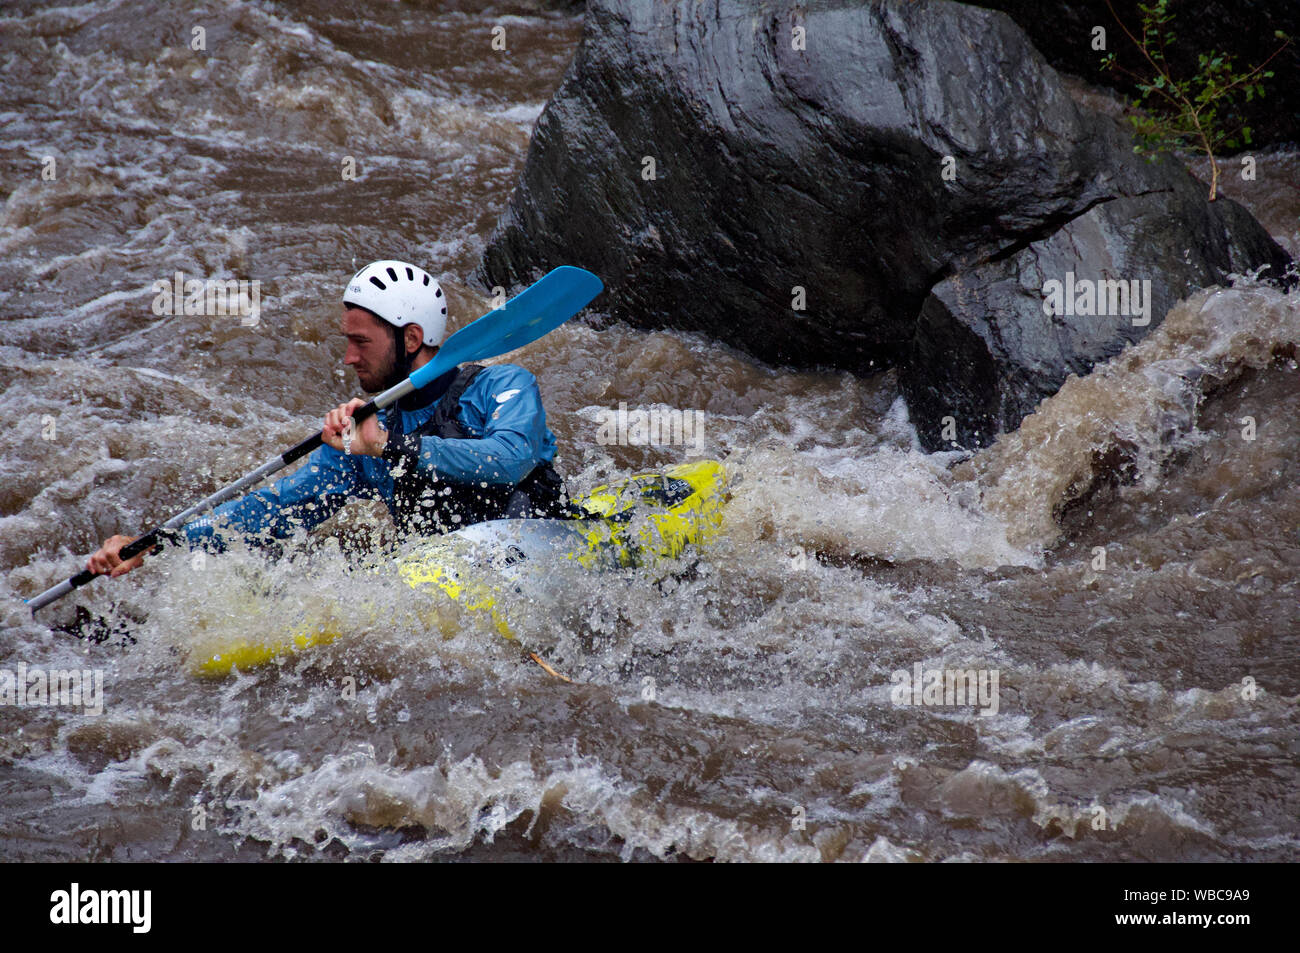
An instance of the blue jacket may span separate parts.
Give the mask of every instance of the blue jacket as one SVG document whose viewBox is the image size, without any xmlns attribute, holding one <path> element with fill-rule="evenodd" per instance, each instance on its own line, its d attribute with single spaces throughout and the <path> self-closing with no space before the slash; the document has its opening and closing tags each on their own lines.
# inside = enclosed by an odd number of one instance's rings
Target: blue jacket
<svg viewBox="0 0 1300 953">
<path fill-rule="evenodd" d="M 473 438 L 457 439 L 421 436 L 418 466 L 424 475 L 446 482 L 508 486 L 520 483 L 538 464 L 555 459 L 556 439 L 548 427 L 535 377 L 520 366 L 505 364 L 486 367 L 472 380 L 460 399 L 457 422 Z M 331 516 L 351 498 L 379 498 L 393 509 L 394 485 L 389 463 L 381 457 L 346 454 L 324 445 L 310 454 L 299 469 L 270 486 L 217 506 L 211 514 L 187 523 L 183 530 L 191 547 L 205 544 L 219 548 L 220 540 L 213 539 L 219 526 L 226 525 L 248 537 L 288 538 L 298 528 L 311 529 Z M 396 413 L 401 415 L 401 432 L 408 434 L 429 420 L 457 373 L 455 368 L 382 412 L 385 429 L 393 430 Z"/>
</svg>

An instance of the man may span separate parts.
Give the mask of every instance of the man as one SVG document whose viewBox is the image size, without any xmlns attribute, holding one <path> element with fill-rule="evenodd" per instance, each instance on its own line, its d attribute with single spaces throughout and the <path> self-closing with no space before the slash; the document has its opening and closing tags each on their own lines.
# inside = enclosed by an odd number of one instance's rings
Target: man
<svg viewBox="0 0 1300 953">
<path fill-rule="evenodd" d="M 313 452 L 301 468 L 271 486 L 218 506 L 211 515 L 188 522 L 182 530 L 191 546 L 222 547 L 216 529 L 223 524 L 249 537 L 288 538 L 298 526 L 311 528 L 334 514 L 350 497 L 378 497 L 386 503 L 397 526 L 407 533 L 440 533 L 492 518 L 564 515 L 567 505 L 562 481 L 552 465 L 557 443 L 547 425 L 535 378 L 521 367 L 506 364 L 487 367 L 468 365 L 451 370 L 389 407 L 355 427 L 350 415 L 366 401 L 356 398 L 326 414 L 323 429 L 325 445 Z M 435 356 L 445 334 L 447 301 L 437 281 L 414 264 L 380 260 L 361 269 L 346 286 L 341 331 L 347 342 L 344 364 L 355 369 L 363 391 L 376 394 L 403 381 Z M 142 564 L 143 555 L 124 562 L 117 554 L 132 538 L 116 534 L 87 560 L 91 571 L 119 576 Z"/>
</svg>

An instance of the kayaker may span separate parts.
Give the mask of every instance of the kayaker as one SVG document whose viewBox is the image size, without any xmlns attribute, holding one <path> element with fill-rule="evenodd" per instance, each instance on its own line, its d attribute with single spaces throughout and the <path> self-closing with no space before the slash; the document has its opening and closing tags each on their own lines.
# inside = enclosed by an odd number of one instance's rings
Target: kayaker
<svg viewBox="0 0 1300 953">
<path fill-rule="evenodd" d="M 563 516 L 568 508 L 563 483 L 552 464 L 557 449 L 533 374 L 512 364 L 470 365 L 454 368 L 385 410 L 354 427 L 350 415 L 366 402 L 358 397 L 328 412 L 322 425 L 325 445 L 315 450 L 298 470 L 269 487 L 223 504 L 182 528 L 189 545 L 221 550 L 220 528 L 226 526 L 251 539 L 286 538 L 299 528 L 310 529 L 328 518 L 351 498 L 379 498 L 386 503 L 396 525 L 406 533 L 433 534 L 494 518 Z M 347 283 L 340 330 L 347 342 L 344 365 L 354 368 L 363 391 L 374 394 L 400 383 L 433 357 L 445 336 L 447 301 L 437 281 L 414 264 L 385 260 L 365 266 Z M 122 562 L 117 554 L 133 537 L 113 535 L 87 560 L 89 570 L 119 576 L 142 564 L 143 556 Z"/>
</svg>

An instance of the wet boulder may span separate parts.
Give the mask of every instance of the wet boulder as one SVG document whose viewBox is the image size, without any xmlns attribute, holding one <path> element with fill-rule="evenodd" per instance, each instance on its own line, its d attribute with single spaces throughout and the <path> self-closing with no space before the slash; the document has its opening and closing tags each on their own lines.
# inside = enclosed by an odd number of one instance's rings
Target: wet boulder
<svg viewBox="0 0 1300 953">
<path fill-rule="evenodd" d="M 1262 263 L 1285 265 L 1285 256 L 1242 206 L 1226 201 L 1206 202 L 1204 188 L 1183 175 L 1170 175 L 1168 189 L 1102 203 L 1013 254 L 964 269 L 935 284 L 923 305 L 899 379 L 923 445 L 931 449 L 984 446 L 998 433 L 1013 430 L 1043 399 L 1055 394 L 1070 374 L 1082 375 L 1146 335 L 1177 302 L 1199 288 L 1227 283 L 1228 276 L 1258 269 Z"/>
<path fill-rule="evenodd" d="M 774 363 L 842 368 L 862 374 L 895 365 L 925 445 L 985 444 L 1074 372 L 1087 368 L 1158 324 L 1166 304 L 1233 271 L 1286 261 L 1285 255 L 1244 211 L 1227 200 L 1207 203 L 1201 186 L 1174 162 L 1150 164 L 1137 157 L 1115 120 L 1081 108 L 1010 17 L 949 2 L 882 2 L 776 6 L 757 0 L 712 0 L 690 5 L 594 0 L 588 4 L 582 43 L 561 86 L 538 120 L 522 176 L 484 254 L 478 277 L 485 286 L 518 286 L 557 264 L 578 264 L 600 274 L 610 292 L 602 300 L 612 315 L 636 325 L 702 331 Z M 1150 281 L 1154 308 L 1147 324 L 1044 313 L 1043 282 L 1066 279 L 1070 269 L 1079 277 Z"/>
</svg>

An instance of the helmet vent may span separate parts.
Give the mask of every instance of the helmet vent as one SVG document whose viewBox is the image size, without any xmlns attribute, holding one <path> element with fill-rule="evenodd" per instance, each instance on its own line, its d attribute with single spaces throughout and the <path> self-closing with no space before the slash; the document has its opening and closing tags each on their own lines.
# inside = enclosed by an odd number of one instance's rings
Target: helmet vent
<svg viewBox="0 0 1300 953">
<path fill-rule="evenodd" d="M 428 286 L 430 282 L 429 276 L 427 274 L 423 276 L 423 285 Z"/>
<path fill-rule="evenodd" d="M 405 270 L 409 281 L 413 281 L 415 280 L 412 268 L 408 267 Z"/>
<path fill-rule="evenodd" d="M 435 295 L 435 297 L 442 297 L 442 291 L 440 287 L 436 290 Z"/>
<path fill-rule="evenodd" d="M 398 279 L 398 276 L 392 267 L 387 267 L 386 270 L 391 280 L 395 283 Z"/>
<path fill-rule="evenodd" d="M 371 276 L 369 280 L 373 284 L 381 290 L 386 290 L 386 285 L 376 276 Z"/>
</svg>

